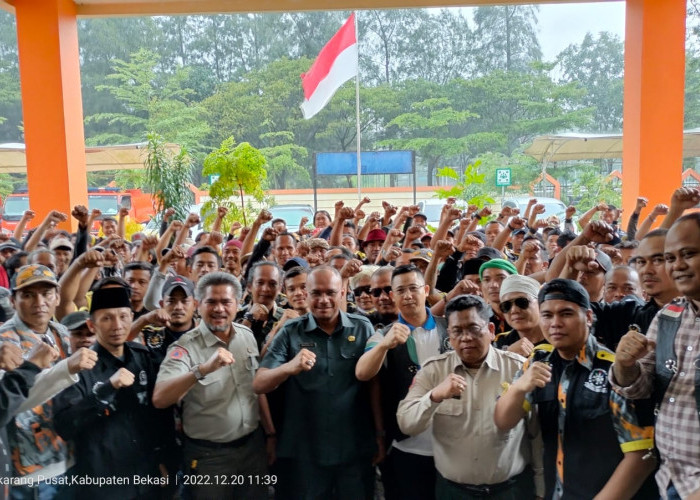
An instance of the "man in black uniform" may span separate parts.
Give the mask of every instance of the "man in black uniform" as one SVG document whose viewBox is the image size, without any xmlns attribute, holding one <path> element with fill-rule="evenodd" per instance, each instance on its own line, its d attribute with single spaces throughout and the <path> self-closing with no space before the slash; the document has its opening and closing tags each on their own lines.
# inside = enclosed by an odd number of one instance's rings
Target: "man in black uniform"
<svg viewBox="0 0 700 500">
<path fill-rule="evenodd" d="M 143 343 L 152 353 L 157 364 L 162 362 L 170 345 L 181 337 L 185 333 L 195 328 L 196 324 L 194 316 L 198 304 L 194 297 L 194 283 L 183 276 L 178 275 L 167 278 L 163 287 L 163 296 L 159 304 L 161 308 L 141 317 L 135 324 L 141 332 Z M 132 334 L 136 330 L 132 327 Z M 145 325 L 141 327 L 137 323 Z"/>
<path fill-rule="evenodd" d="M 74 444 L 76 464 L 72 470 L 77 480 L 72 487 L 77 498 L 125 499 L 151 497 L 165 481 L 159 472 L 157 454 L 168 428 L 167 413 L 156 410 L 150 402 L 158 370 L 147 348 L 139 344 L 126 342 L 132 319 L 129 296 L 125 287 L 99 288 L 93 292 L 88 327 L 97 334 L 97 343 L 93 348 L 99 355 L 94 369 L 80 373 L 80 381 L 54 398 L 56 428 L 60 435 Z M 87 484 L 86 478 L 94 479 Z"/>
</svg>

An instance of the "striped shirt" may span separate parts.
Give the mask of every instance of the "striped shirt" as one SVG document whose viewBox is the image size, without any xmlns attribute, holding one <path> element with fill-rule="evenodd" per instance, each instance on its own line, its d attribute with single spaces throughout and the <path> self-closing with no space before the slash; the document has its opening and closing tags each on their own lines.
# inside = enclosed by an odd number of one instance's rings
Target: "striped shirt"
<svg viewBox="0 0 700 500">
<path fill-rule="evenodd" d="M 671 380 L 660 405 L 655 428 L 656 445 L 662 458 L 662 462 L 656 478 L 661 493 L 664 499 L 670 482 L 675 486 L 681 497 L 685 498 L 700 490 L 700 423 L 694 395 L 694 377 L 696 368 L 694 363 L 700 352 L 700 315 L 687 299 L 677 299 L 663 308 L 659 314 L 670 313 L 681 315 L 681 322 L 674 341 L 674 349 L 677 356 L 677 371 Z M 641 375 L 632 385 L 623 388 L 618 385 L 611 371 L 611 381 L 614 389 L 622 395 L 633 399 L 646 398 L 652 394 L 656 359 L 654 350 L 639 361 Z M 650 341 L 656 342 L 658 334 L 658 316 L 652 322 L 646 335 Z"/>
</svg>

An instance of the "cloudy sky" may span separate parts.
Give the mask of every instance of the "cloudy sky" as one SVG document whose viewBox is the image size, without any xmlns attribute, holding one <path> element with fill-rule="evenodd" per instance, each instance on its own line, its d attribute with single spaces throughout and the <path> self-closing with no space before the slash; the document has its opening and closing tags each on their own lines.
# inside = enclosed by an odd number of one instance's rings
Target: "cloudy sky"
<svg viewBox="0 0 700 500">
<path fill-rule="evenodd" d="M 550 60 L 568 45 L 572 43 L 580 43 L 587 32 L 596 33 L 603 31 L 614 33 L 624 40 L 625 8 L 625 1 L 617 2 L 604 2 L 581 4 L 559 4 L 541 5 L 539 13 L 539 39 L 545 60 Z"/>
</svg>

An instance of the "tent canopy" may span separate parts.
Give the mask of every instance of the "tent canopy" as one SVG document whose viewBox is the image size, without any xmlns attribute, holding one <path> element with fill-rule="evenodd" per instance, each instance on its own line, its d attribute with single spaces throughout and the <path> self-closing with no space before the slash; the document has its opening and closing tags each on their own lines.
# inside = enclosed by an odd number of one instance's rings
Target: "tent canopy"
<svg viewBox="0 0 700 500">
<path fill-rule="evenodd" d="M 523 152 L 539 161 L 553 162 L 575 160 L 622 158 L 622 150 L 623 142 L 621 134 L 563 134 L 559 135 L 548 135 L 536 137 L 531 145 Z M 683 158 L 700 156 L 700 128 L 684 131 L 683 148 Z"/>
<path fill-rule="evenodd" d="M 86 168 L 88 172 L 102 171 L 106 170 L 141 169 L 145 168 L 146 150 L 147 143 L 139 143 L 122 145 L 85 147 Z M 20 143 L 6 143 L 0 145 L 0 172 L 7 173 L 26 173 L 26 164 L 25 145 Z M 180 149 L 177 144 L 168 143 L 165 148 L 174 154 L 178 153 Z"/>
</svg>

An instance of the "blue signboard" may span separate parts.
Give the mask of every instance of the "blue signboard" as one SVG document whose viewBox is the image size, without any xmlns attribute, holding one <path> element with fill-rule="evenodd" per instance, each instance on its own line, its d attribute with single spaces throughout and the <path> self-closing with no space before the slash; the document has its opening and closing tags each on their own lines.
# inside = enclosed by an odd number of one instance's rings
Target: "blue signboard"
<svg viewBox="0 0 700 500">
<path fill-rule="evenodd" d="M 361 175 L 398 174 L 409 174 L 413 172 L 413 151 L 378 151 L 374 152 L 361 152 Z M 335 153 L 316 153 L 316 175 L 357 175 L 357 156 L 356 152 L 339 152 Z"/>
</svg>

